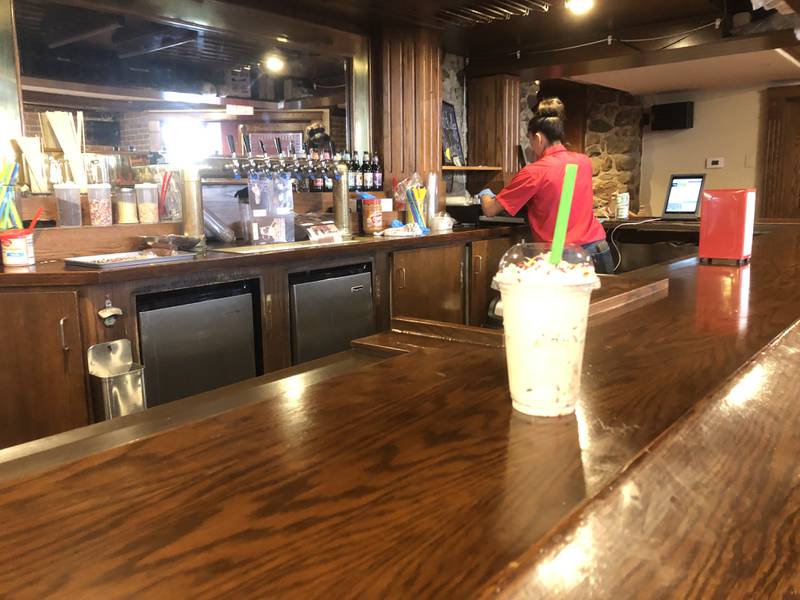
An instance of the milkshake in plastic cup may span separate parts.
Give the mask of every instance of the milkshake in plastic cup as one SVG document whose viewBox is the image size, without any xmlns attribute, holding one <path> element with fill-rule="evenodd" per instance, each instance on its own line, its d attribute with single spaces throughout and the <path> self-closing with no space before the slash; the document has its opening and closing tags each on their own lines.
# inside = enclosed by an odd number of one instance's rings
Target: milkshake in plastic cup
<svg viewBox="0 0 800 600">
<path fill-rule="evenodd" d="M 514 408 L 520 412 L 536 416 L 558 416 L 573 413 L 579 397 L 584 346 L 591 292 L 600 285 L 589 255 L 580 247 L 566 247 L 560 264 L 552 265 L 549 259 L 549 246 L 542 244 L 518 244 L 510 249 L 503 258 L 492 285 L 501 292 L 509 386 Z"/>
</svg>

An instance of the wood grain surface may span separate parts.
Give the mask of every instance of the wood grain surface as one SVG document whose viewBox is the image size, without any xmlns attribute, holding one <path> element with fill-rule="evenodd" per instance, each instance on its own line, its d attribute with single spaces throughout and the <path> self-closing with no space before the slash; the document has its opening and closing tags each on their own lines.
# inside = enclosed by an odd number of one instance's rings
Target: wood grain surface
<svg viewBox="0 0 800 600">
<path fill-rule="evenodd" d="M 800 323 L 789 332 L 653 446 L 621 478 L 545 540 L 530 549 L 523 558 L 507 568 L 486 591 L 485 598 L 533 599 L 544 598 L 795 598 L 800 596 L 800 579 L 798 543 L 800 492 L 797 483 L 797 457 L 800 452 L 800 405 L 796 398 L 800 385 Z"/>
<path fill-rule="evenodd" d="M 751 267 L 704 266 L 689 260 L 644 271 L 670 277 L 668 297 L 589 326 L 581 398 L 576 415 L 563 419 L 528 419 L 511 411 L 502 349 L 441 340 L 442 348 L 421 348 L 321 381 L 272 387 L 239 406 L 242 390 L 212 391 L 219 414 L 187 415 L 175 429 L 159 414 L 144 414 L 129 428 L 124 417 L 102 436 L 75 441 L 62 465 L 42 464 L 32 455 L 22 469 L 14 467 L 23 457 L 0 465 L 0 556 L 0 594 L 15 597 L 339 597 L 473 597 L 592 497 L 605 490 L 643 450 L 724 383 L 749 389 L 756 399 L 769 390 L 790 400 L 797 392 L 795 378 L 770 369 L 756 382 L 737 370 L 800 317 L 800 233 L 794 228 L 756 238 Z M 792 520 L 762 508 L 759 492 L 775 490 L 774 508 L 781 500 L 796 453 L 772 455 L 772 444 L 746 446 L 746 427 L 765 428 L 743 404 L 732 429 L 716 434 L 711 420 L 696 434 L 697 453 L 673 457 L 638 485 L 638 493 L 661 494 L 662 484 L 683 485 L 695 500 L 713 488 L 716 469 L 725 464 L 764 466 L 740 477 L 756 477 L 751 496 L 743 496 L 741 510 L 754 509 L 755 526 L 774 533 L 771 544 L 730 546 L 726 553 L 698 554 L 696 568 L 729 557 L 768 554 L 796 559 Z M 677 503 L 679 516 L 663 522 L 674 529 L 675 553 L 690 526 L 703 536 L 702 521 L 687 521 L 698 505 Z M 669 481 L 670 474 L 699 459 L 710 461 L 695 479 Z M 701 456 L 706 439 L 727 441 L 719 460 Z M 793 432 L 768 437 L 782 449 Z M 657 584 L 652 576 L 640 591 L 644 596 Z"/>
<path fill-rule="evenodd" d="M 433 234 L 417 238 L 393 238 L 359 237 L 356 243 L 324 245 L 302 245 L 261 254 L 241 255 L 211 251 L 189 262 L 98 270 L 75 267 L 66 267 L 63 262 L 58 260 L 27 267 L 0 269 L 0 288 L 14 286 L 69 286 L 106 283 L 158 277 L 169 277 L 193 272 L 214 269 L 242 268 L 300 260 L 315 260 L 336 257 L 344 257 L 371 252 L 389 252 L 401 249 L 434 247 L 477 240 L 507 237 L 516 231 L 515 227 L 495 226 L 486 228 L 464 229 L 449 233 Z"/>
</svg>

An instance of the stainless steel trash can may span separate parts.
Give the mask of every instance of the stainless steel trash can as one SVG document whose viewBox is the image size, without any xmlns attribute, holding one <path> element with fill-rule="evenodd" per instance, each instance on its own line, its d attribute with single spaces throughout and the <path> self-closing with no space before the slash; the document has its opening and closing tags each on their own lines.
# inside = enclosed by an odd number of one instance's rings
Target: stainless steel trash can
<svg viewBox="0 0 800 600">
<path fill-rule="evenodd" d="M 125 339 L 93 345 L 89 348 L 87 357 L 89 372 L 91 374 L 94 411 L 96 420 L 105 420 L 142 411 L 147 408 L 144 381 L 144 367 L 132 362 L 131 342 Z"/>
</svg>

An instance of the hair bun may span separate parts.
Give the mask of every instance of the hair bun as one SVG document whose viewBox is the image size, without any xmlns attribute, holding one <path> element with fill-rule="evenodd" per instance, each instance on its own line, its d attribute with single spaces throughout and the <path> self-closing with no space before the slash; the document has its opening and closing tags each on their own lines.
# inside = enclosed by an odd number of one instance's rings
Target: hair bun
<svg viewBox="0 0 800 600">
<path fill-rule="evenodd" d="M 547 98 L 549 99 L 544 99 L 538 104 L 535 115 L 538 118 L 557 118 L 563 121 L 566 120 L 566 112 L 564 104 L 559 98 Z"/>
</svg>

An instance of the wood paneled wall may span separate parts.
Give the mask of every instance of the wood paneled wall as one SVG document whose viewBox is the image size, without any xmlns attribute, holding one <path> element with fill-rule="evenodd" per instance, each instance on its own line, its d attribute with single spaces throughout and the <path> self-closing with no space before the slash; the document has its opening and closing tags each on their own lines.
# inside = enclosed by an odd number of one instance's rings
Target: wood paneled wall
<svg viewBox="0 0 800 600">
<path fill-rule="evenodd" d="M 759 217 L 782 218 L 800 218 L 800 86 L 769 89 L 767 93 L 767 124 L 761 153 L 762 175 L 762 183 L 758 201 L 758 213 Z"/>
<path fill-rule="evenodd" d="M 384 176 L 386 189 L 390 189 L 393 177 L 401 179 L 418 171 L 424 178 L 431 172 L 441 173 L 441 48 L 438 32 L 424 29 L 392 29 L 383 32 L 381 42 L 381 74 L 382 92 L 381 99 Z"/>
<path fill-rule="evenodd" d="M 567 148 L 572 151 L 582 153 L 585 147 L 585 139 L 587 124 L 588 102 L 588 86 L 567 80 L 548 80 L 542 82 L 539 94 L 539 99 L 557 97 L 561 99 L 565 106 L 567 115 L 565 129 L 566 138 L 564 142 Z"/>
<path fill-rule="evenodd" d="M 519 78 L 507 75 L 488 76 L 468 80 L 467 105 L 469 164 L 476 165 L 499 166 L 503 170 L 488 183 L 494 187 L 501 187 L 509 182 L 518 171 L 517 146 L 519 142 L 519 97 L 520 93 Z"/>
</svg>

